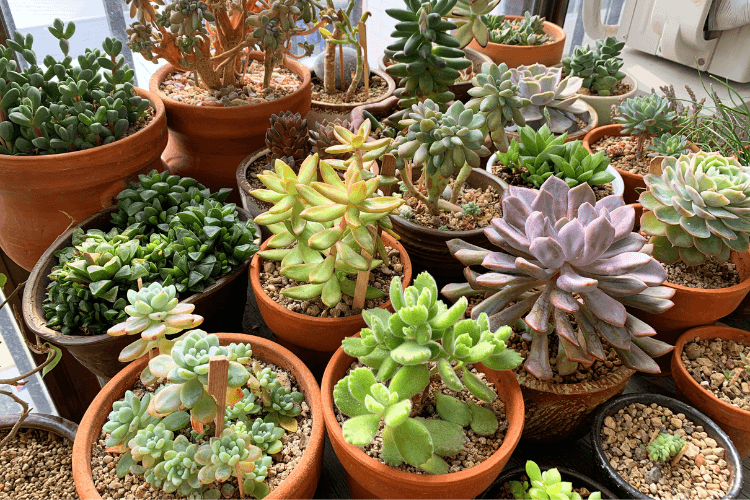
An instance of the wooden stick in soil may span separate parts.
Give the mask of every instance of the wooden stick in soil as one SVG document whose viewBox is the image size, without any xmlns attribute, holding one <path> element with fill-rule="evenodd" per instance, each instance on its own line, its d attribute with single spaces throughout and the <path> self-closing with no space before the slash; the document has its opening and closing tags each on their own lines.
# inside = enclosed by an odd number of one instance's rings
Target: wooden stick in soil
<svg viewBox="0 0 750 500">
<path fill-rule="evenodd" d="M 341 91 L 345 93 L 346 89 L 344 74 L 344 63 L 343 44 L 339 44 L 338 48 L 339 50 L 340 73 L 341 77 Z"/>
<path fill-rule="evenodd" d="M 395 177 L 395 169 L 396 161 L 395 156 L 391 154 L 388 154 L 383 157 L 382 164 L 380 168 L 380 175 L 386 177 Z M 390 196 L 394 185 L 389 185 L 380 187 L 380 188 L 384 196 Z"/>
<path fill-rule="evenodd" d="M 368 62 L 367 39 L 367 35 L 366 26 L 364 22 L 359 22 L 358 28 L 359 34 L 359 43 L 362 48 L 363 52 L 364 80 L 365 100 L 369 100 L 370 95 L 369 86 L 369 66 Z"/>
<path fill-rule="evenodd" d="M 214 421 L 215 425 L 215 436 L 220 436 L 223 430 L 225 411 L 228 374 L 229 359 L 224 355 L 210 358 L 209 363 L 208 393 L 216 400 L 218 407 Z"/>
<path fill-rule="evenodd" d="M 671 462 L 671 466 L 674 467 L 680 460 L 686 452 L 688 447 L 688 443 L 686 442 L 678 453 L 672 460 Z"/>
<path fill-rule="evenodd" d="M 244 491 L 244 483 L 242 474 L 239 463 L 235 465 L 235 468 L 236 474 L 238 481 L 238 486 L 240 498 L 243 499 L 245 498 Z"/>
<path fill-rule="evenodd" d="M 365 302 L 370 273 L 369 266 L 372 262 L 373 256 L 364 250 L 363 249 L 361 255 L 367 260 L 368 266 L 368 270 L 358 272 L 352 307 L 360 309 L 364 309 Z M 374 227 L 370 226 L 368 229 L 376 245 L 377 243 L 378 234 Z"/>
</svg>

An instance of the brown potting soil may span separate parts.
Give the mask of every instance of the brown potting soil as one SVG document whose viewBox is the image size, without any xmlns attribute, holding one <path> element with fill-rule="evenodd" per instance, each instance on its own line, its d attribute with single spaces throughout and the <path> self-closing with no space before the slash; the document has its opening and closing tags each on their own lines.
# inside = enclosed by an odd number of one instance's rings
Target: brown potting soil
<svg viewBox="0 0 750 500">
<path fill-rule="evenodd" d="M 634 174 L 645 175 L 649 173 L 650 162 L 652 158 L 648 156 L 647 146 L 652 142 L 648 138 L 644 143 L 644 150 L 642 158 L 637 158 L 636 151 L 636 139 L 631 136 L 605 136 L 589 146 L 594 153 L 605 149 L 606 154 L 610 159 L 610 164 L 614 167 L 627 171 Z"/>
<path fill-rule="evenodd" d="M 698 266 L 688 266 L 681 262 L 666 264 L 662 264 L 667 272 L 667 282 L 670 283 L 697 289 L 719 289 L 734 286 L 740 283 L 740 275 L 738 270 L 735 265 L 730 262 L 721 262 L 711 259 Z"/>
<path fill-rule="evenodd" d="M 313 100 L 333 104 L 353 104 L 351 103 L 364 104 L 378 100 L 388 92 L 388 85 L 386 81 L 378 75 L 371 71 L 370 77 L 369 98 L 366 95 L 364 85 L 362 81 L 352 97 L 349 101 L 345 100 L 345 90 L 337 89 L 337 93 L 331 94 L 325 92 L 323 82 L 315 76 L 312 77 L 312 86 L 313 84 L 312 97 Z"/>
<path fill-rule="evenodd" d="M 746 364 L 750 364 L 750 346 L 732 340 L 726 341 L 722 339 L 704 340 L 697 338 L 685 344 L 682 354 L 682 361 L 687 371 L 704 390 L 709 391 L 723 401 L 746 411 L 750 411 L 750 369 L 745 369 Z M 747 362 L 741 361 L 743 353 Z"/>
<path fill-rule="evenodd" d="M 502 193 L 497 191 L 491 185 L 486 188 L 472 188 L 464 184 L 456 204 L 460 207 L 469 202 L 473 202 L 481 208 L 479 215 L 472 215 L 461 212 L 453 212 L 446 210 L 440 210 L 439 216 L 430 215 L 424 204 L 409 194 L 405 194 L 406 204 L 400 208 L 401 214 L 410 213 L 404 209 L 409 208 L 413 216 L 407 219 L 421 226 L 433 229 L 456 231 L 466 231 L 490 226 L 491 219 L 502 216 L 501 201 Z"/>
<path fill-rule="evenodd" d="M 492 167 L 492 173 L 510 185 L 535 189 L 539 189 L 533 183 L 524 181 L 522 175 L 528 175 L 528 170 L 524 167 L 515 169 L 496 163 Z M 606 183 L 591 186 L 595 194 L 597 201 L 607 196 L 615 194 L 611 183 Z"/>
</svg>

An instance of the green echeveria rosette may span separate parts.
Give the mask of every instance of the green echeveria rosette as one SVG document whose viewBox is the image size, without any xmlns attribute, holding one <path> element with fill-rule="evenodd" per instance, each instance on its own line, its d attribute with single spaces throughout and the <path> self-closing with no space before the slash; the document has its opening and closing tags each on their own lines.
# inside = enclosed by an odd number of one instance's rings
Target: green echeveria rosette
<svg viewBox="0 0 750 500">
<path fill-rule="evenodd" d="M 677 114 L 672 110 L 669 99 L 655 94 L 641 96 L 628 99 L 619 106 L 619 115 L 613 120 L 623 125 L 622 134 L 643 135 L 651 136 L 660 134 L 671 130 Z"/>
<path fill-rule="evenodd" d="M 686 136 L 682 135 L 673 135 L 668 132 L 660 136 L 657 136 L 652 139 L 652 143 L 646 146 L 647 150 L 652 151 L 647 155 L 651 157 L 660 156 L 677 156 L 688 153 L 690 152 L 688 140 Z"/>
<path fill-rule="evenodd" d="M 176 493 L 181 496 L 188 496 L 199 492 L 203 485 L 198 476 L 201 469 L 195 459 L 198 448 L 198 444 L 190 444 L 185 436 L 180 435 L 175 439 L 172 450 L 165 452 L 163 461 L 158 463 L 153 470 L 153 475 L 162 481 L 161 489 L 166 493 Z"/>
<path fill-rule="evenodd" d="M 232 476 L 236 476 L 240 473 L 252 472 L 254 468 L 254 462 L 262 456 L 262 451 L 252 444 L 251 440 L 245 435 L 237 435 L 232 428 L 228 428 L 223 431 L 221 436 L 211 438 L 209 444 L 201 445 L 195 456 L 195 460 L 203 466 L 200 470 L 198 477 L 203 484 L 209 484 L 215 481 L 224 482 Z"/>
<path fill-rule="evenodd" d="M 135 437 L 139 430 L 146 428 L 148 425 L 158 423 L 159 418 L 150 415 L 147 411 L 153 395 L 149 394 L 144 395 L 143 398 L 138 398 L 133 392 L 128 390 L 125 394 L 124 399 L 113 404 L 113 408 L 108 417 L 108 421 L 103 425 L 103 430 L 111 435 L 106 444 L 107 447 L 116 447 L 128 442 Z"/>
<path fill-rule="evenodd" d="M 681 261 L 690 266 L 700 265 L 707 259 L 726 261 L 732 251 L 747 252 L 749 244 L 750 220 L 750 168 L 740 165 L 737 160 L 714 153 L 699 152 L 682 155 L 678 158 L 667 157 L 662 161 L 662 175 L 647 174 L 644 178 L 647 188 L 639 200 L 647 212 L 641 217 L 641 228 L 652 237 L 653 255 L 663 263 Z"/>
</svg>

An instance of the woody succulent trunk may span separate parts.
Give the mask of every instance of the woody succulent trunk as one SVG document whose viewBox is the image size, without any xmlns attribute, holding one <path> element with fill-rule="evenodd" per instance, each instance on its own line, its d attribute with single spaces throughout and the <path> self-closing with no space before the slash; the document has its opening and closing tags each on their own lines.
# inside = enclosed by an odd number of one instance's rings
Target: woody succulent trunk
<svg viewBox="0 0 750 500">
<path fill-rule="evenodd" d="M 633 231 L 636 211 L 619 196 L 609 196 L 597 201 L 591 188 L 586 182 L 571 189 L 565 181 L 551 175 L 538 190 L 510 186 L 502 202 L 503 217 L 494 219 L 485 233 L 490 242 L 498 248 L 492 251 L 456 239 L 449 242 L 450 252 L 464 264 L 467 283 L 447 285 L 441 292 L 452 300 L 471 295 L 485 295 L 485 299 L 472 310 L 472 317 L 489 314 L 490 328 L 516 324 L 522 317 L 531 341 L 531 347 L 523 368 L 541 381 L 552 379 L 554 375 L 549 362 L 549 335 L 556 334 L 558 339 L 557 370 L 562 375 L 574 373 L 578 366 L 589 367 L 597 360 L 604 361 L 607 357 L 601 338 L 615 350 L 626 367 L 649 373 L 659 373 L 659 366 L 651 359 L 668 353 L 673 347 L 652 338 L 656 330 L 626 311 L 626 306 L 657 314 L 671 308 L 674 289 L 662 286 L 667 272 L 647 251 L 645 237 Z M 482 266 L 485 270 L 477 271 L 472 266 Z"/>
<path fill-rule="evenodd" d="M 327 9 L 321 12 L 320 18 L 328 23 L 332 30 L 321 27 L 319 31 L 326 42 L 324 61 L 324 87 L 327 94 L 336 94 L 335 76 L 336 72 L 336 51 L 345 45 L 352 46 L 356 52 L 356 69 L 351 82 L 346 90 L 344 98 L 345 102 L 350 102 L 363 77 L 368 78 L 365 74 L 363 48 L 362 43 L 359 39 L 360 29 L 372 14 L 366 11 L 361 17 L 358 23 L 353 24 L 350 18 L 355 4 L 355 0 L 350 0 L 346 9 L 335 9 L 333 0 L 327 0 Z M 344 67 L 343 60 L 340 69 L 342 89 L 344 85 Z"/>
<path fill-rule="evenodd" d="M 137 20 L 127 29 L 128 43 L 132 50 L 140 53 L 149 61 L 165 60 L 178 70 L 195 72 L 204 86 L 213 89 L 236 85 L 242 80 L 237 78 L 247 71 L 249 50 L 257 47 L 265 53 L 264 88 L 269 88 L 273 70 L 289 52 L 292 37 L 310 32 L 307 28 L 298 26 L 298 21 L 312 22 L 314 14 L 312 2 L 292 0 L 255 0 L 235 2 L 224 0 L 206 2 L 194 0 L 177 0 L 167 5 L 161 0 L 126 0 L 130 7 L 130 15 Z M 306 52 L 311 53 L 311 47 L 305 46 Z"/>
</svg>

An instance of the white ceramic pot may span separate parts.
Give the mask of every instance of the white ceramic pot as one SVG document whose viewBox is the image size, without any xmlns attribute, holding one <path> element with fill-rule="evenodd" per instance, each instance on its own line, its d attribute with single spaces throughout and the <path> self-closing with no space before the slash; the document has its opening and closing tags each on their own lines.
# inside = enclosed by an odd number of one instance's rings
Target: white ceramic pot
<svg viewBox="0 0 750 500">
<path fill-rule="evenodd" d="M 607 125 L 612 123 L 611 111 L 612 105 L 619 105 L 621 98 L 623 101 L 629 98 L 634 97 L 637 91 L 637 81 L 627 73 L 622 82 L 630 86 L 631 90 L 625 94 L 614 96 L 598 96 L 579 94 L 581 100 L 582 100 L 591 106 L 597 111 L 599 126 Z"/>
</svg>

